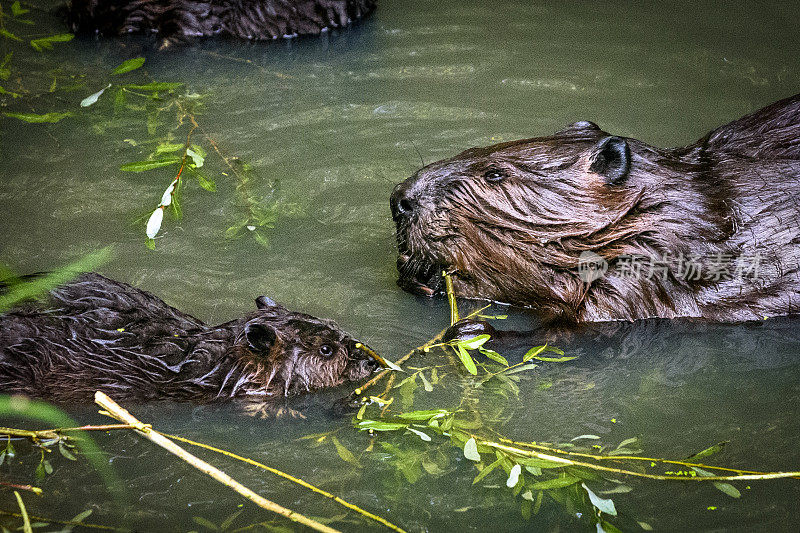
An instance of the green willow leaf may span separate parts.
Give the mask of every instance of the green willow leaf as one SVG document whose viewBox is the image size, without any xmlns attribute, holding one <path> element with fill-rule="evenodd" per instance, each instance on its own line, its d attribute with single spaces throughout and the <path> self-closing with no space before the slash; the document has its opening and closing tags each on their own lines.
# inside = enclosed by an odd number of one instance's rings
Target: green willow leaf
<svg viewBox="0 0 800 533">
<path fill-rule="evenodd" d="M 141 161 L 128 163 L 121 165 L 120 170 L 132 172 L 141 172 L 158 168 L 160 168 L 177 164 L 181 162 L 181 158 L 177 157 L 163 159 L 150 161 Z"/>
<path fill-rule="evenodd" d="M 508 360 L 495 351 L 487 349 L 482 347 L 478 350 L 488 358 L 503 365 L 507 367 L 509 366 Z"/>
<path fill-rule="evenodd" d="M 468 352 L 460 345 L 458 345 L 456 351 L 457 354 L 462 363 L 470 374 L 477 375 L 477 369 L 476 365 L 474 361 Z"/>
<path fill-rule="evenodd" d="M 24 113 L 12 113 L 4 112 L 4 116 L 15 118 L 30 123 L 56 123 L 68 117 L 73 116 L 73 113 L 69 112 L 53 112 L 44 114 Z"/>
<path fill-rule="evenodd" d="M 547 490 L 567 487 L 582 481 L 581 479 L 576 477 L 567 475 L 567 476 L 552 479 L 535 483 L 529 488 L 532 490 Z"/>
<path fill-rule="evenodd" d="M 37 39 L 31 40 L 30 44 L 35 50 L 40 52 L 46 49 L 52 49 L 54 43 L 65 42 L 71 41 L 74 37 L 74 34 L 59 34 Z"/>
<path fill-rule="evenodd" d="M 472 350 L 476 349 L 480 347 L 484 344 L 490 339 L 490 335 L 486 334 L 481 334 L 483 335 L 478 335 L 469 339 L 460 341 L 457 344 L 457 346 L 468 350 Z"/>
<path fill-rule="evenodd" d="M 125 61 L 114 69 L 112 72 L 112 75 L 118 75 L 126 73 L 137 69 L 141 67 L 145 62 L 145 57 L 137 57 Z"/>
<path fill-rule="evenodd" d="M 483 468 L 480 472 L 474 479 L 472 483 L 473 485 L 479 482 L 495 469 L 503 463 L 503 457 L 499 458 L 489 465 Z"/>
</svg>

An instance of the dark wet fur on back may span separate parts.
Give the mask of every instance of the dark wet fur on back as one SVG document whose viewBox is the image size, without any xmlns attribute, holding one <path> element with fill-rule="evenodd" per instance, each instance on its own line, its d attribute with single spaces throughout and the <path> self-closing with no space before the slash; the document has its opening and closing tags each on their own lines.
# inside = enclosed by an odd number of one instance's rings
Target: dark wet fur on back
<svg viewBox="0 0 800 533">
<path fill-rule="evenodd" d="M 266 40 L 299 35 L 317 35 L 328 29 L 343 27 L 369 14 L 374 8 L 374 0 L 224 0 L 220 1 L 170 0 L 72 0 L 65 9 L 68 22 L 73 31 L 80 33 L 97 33 L 108 36 L 157 32 L 161 38 L 169 40 L 182 40 L 186 38 L 224 35 L 255 40 Z"/>
<path fill-rule="evenodd" d="M 91 401 L 95 390 L 101 390 L 119 400 L 166 400 L 205 403 L 233 398 L 244 398 L 261 401 L 338 385 L 367 377 L 379 364 L 356 345 L 357 341 L 339 329 L 333 322 L 290 311 L 264 297 L 258 299 L 258 310 L 243 318 L 215 326 L 210 326 L 169 306 L 152 294 L 96 274 L 86 274 L 74 282 L 54 290 L 46 304 L 28 304 L 0 316 L 0 392 L 21 393 L 58 402 Z"/>
<path fill-rule="evenodd" d="M 590 122 L 579 122 L 554 135 L 471 149 L 453 158 L 428 165 L 394 189 L 391 205 L 397 227 L 399 284 L 408 290 L 429 295 L 441 290 L 440 270 L 454 270 L 456 292 L 462 296 L 486 298 L 536 308 L 544 317 L 573 322 L 687 316 L 734 322 L 799 312 L 800 299 L 800 98 L 797 94 L 715 130 L 690 146 L 661 150 L 634 139 L 611 136 Z M 677 274 L 673 263 L 666 277 L 638 278 L 613 275 L 621 256 L 674 258 L 680 257 L 725 258 L 731 262 L 759 256 L 758 275 L 739 279 L 688 279 Z M 593 252 L 610 262 L 609 273 L 587 285 L 578 275 L 578 259 L 582 252 Z"/>
</svg>

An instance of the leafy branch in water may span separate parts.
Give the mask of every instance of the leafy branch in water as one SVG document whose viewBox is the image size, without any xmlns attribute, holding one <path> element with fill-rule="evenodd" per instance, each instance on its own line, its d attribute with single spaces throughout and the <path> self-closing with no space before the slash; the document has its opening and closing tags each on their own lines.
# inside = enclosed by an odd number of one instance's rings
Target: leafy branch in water
<svg viewBox="0 0 800 533">
<path fill-rule="evenodd" d="M 354 428 L 371 436 L 367 451 L 377 444 L 390 457 L 398 476 L 411 485 L 426 475 L 438 477 L 452 471 L 454 449 L 473 464 L 476 472 L 471 484 L 492 487 L 502 483 L 519 505 L 522 516 L 527 519 L 537 515 L 548 500 L 564 507 L 570 516 L 578 516 L 586 525 L 599 531 L 616 532 L 620 521 L 627 527 L 652 530 L 649 524 L 620 516 L 611 495 L 629 493 L 634 487 L 623 478 L 636 478 L 662 482 L 709 483 L 733 499 L 742 496 L 735 483 L 800 477 L 800 472 L 763 472 L 710 465 L 700 461 L 720 452 L 726 443 L 716 444 L 684 460 L 644 457 L 637 437 L 628 438 L 608 449 L 600 445 L 601 436 L 581 435 L 566 443 L 518 442 L 507 438 L 495 429 L 495 421 L 504 421 L 503 414 L 491 413 L 492 398 L 515 396 L 519 393 L 519 381 L 540 364 L 562 363 L 575 359 L 557 348 L 546 345 L 531 348 L 515 363 L 487 347 L 491 335 L 481 334 L 443 341 L 444 331 L 397 362 L 405 362 L 414 354 L 439 348 L 451 363 L 444 365 L 405 368 L 415 371 L 395 386 L 387 386 L 382 394 L 368 397 L 363 393 L 387 375 L 382 374 L 354 392 L 361 397 L 361 406 L 352 421 Z M 455 407 L 432 408 L 413 410 L 415 387 L 420 376 L 426 392 L 433 392 L 434 386 L 455 385 L 461 387 L 460 399 Z M 458 316 L 452 284 L 447 280 L 452 318 Z M 466 318 L 482 317 L 481 309 L 469 314 Z M 401 402 L 394 402 L 394 390 L 400 392 Z M 324 439 L 327 435 L 315 435 L 316 440 Z M 420 441 L 426 447 L 420 452 Z"/>
</svg>

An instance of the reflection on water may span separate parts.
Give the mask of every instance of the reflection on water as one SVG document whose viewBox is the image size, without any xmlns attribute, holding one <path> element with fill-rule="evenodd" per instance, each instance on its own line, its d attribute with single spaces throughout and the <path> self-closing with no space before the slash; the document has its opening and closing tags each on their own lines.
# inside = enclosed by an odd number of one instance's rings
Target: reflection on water
<svg viewBox="0 0 800 533">
<path fill-rule="evenodd" d="M 330 317 L 383 354 L 394 358 L 431 337 L 448 323 L 446 303 L 422 301 L 395 287 L 395 251 L 387 198 L 393 186 L 425 164 L 473 146 L 550 133 L 577 119 L 591 119 L 609 131 L 665 146 L 687 144 L 714 127 L 798 91 L 797 10 L 793 4 L 722 6 L 628 6 L 615 9 L 584 3 L 384 1 L 366 23 L 324 38 L 259 44 L 212 40 L 167 53 L 156 53 L 146 39 L 112 40 L 79 39 L 48 52 L 14 51 L 30 73 L 31 90 L 44 93 L 26 111 L 74 110 L 78 115 L 54 125 L 28 125 L 0 118 L 0 258 L 23 273 L 52 268 L 90 250 L 114 243 L 118 254 L 103 272 L 154 292 L 171 304 L 212 324 L 238 316 L 261 294 L 311 314 Z M 497 430 L 515 439 L 562 441 L 590 432 L 609 445 L 637 435 L 648 453 L 681 458 L 721 440 L 731 441 L 718 460 L 729 466 L 765 470 L 797 469 L 798 347 L 796 320 L 772 320 L 752 325 L 730 326 L 659 322 L 589 328 L 555 342 L 580 359 L 542 366 L 522 379 L 519 399 L 484 399 L 483 408 L 498 415 Z M 475 473 L 456 450 L 443 447 L 448 463 L 439 476 L 423 475 L 413 486 L 402 480 L 386 453 L 362 453 L 372 440 L 351 428 L 349 417 L 329 407 L 346 389 L 299 402 L 307 420 L 243 418 L 234 407 L 140 406 L 132 410 L 161 429 L 230 449 L 300 476 L 412 530 L 529 530 L 508 491 L 470 484 Z M 118 171 L 121 164 L 146 158 L 158 140 L 181 142 L 185 133 L 166 112 L 152 137 L 143 113 L 115 113 L 110 99 L 82 111 L 77 103 L 103 86 L 112 67 L 135 55 L 145 55 L 147 77 L 186 83 L 187 92 L 202 95 L 198 121 L 224 153 L 252 166 L 251 194 L 264 205 L 281 206 L 266 249 L 251 239 L 226 240 L 225 231 L 242 217 L 242 203 L 228 167 L 211 153 L 204 168 L 218 186 L 212 194 L 188 180 L 183 190 L 183 219 L 166 218 L 154 252 L 144 247 L 144 221 L 172 177 L 168 169 L 137 174 Z M 122 515 L 145 532 L 199 529 L 192 517 L 201 516 L 218 523 L 238 509 L 239 500 L 130 434 L 99 434 L 95 437 L 125 481 L 134 505 L 116 510 L 86 465 L 52 458 L 56 471 L 42 483 L 46 497 L 27 500 L 34 514 L 68 518 L 91 506 L 95 522 L 120 523 Z M 620 512 L 661 529 L 796 529 L 799 485 L 792 480 L 742 486 L 743 498 L 734 501 L 712 487 L 635 482 L 631 493 L 613 495 Z M 341 516 L 342 508 L 250 468 L 226 462 L 224 468 L 251 488 L 287 506 L 314 516 Z M 453 376 L 429 393 L 418 387 L 412 408 L 456 407 L 464 384 Z M 574 529 L 576 519 L 548 500 L 532 523 L 536 529 Z M 31 482 L 38 452 L 19 446 L 23 463 L 0 468 L 17 482 Z M 342 460 L 329 440 L 316 447 L 301 436 L 332 431 L 357 457 L 360 467 Z M 80 87 L 49 96 L 54 69 Z M 511 309 L 506 328 L 529 329 L 532 317 Z M 412 366 L 448 365 L 441 351 L 414 358 Z M 350 514 L 333 526 L 353 532 L 371 528 Z M 235 526 L 271 519 L 247 506 Z M 411 435 L 387 438 L 424 452 L 424 445 Z M 541 340 L 535 337 L 505 349 L 512 357 Z M 73 413 L 80 421 L 104 423 L 91 409 Z M 0 509 L 16 509 L 7 491 L 0 493 Z M 48 30 L 60 31 L 57 19 L 40 14 Z M 133 72 L 125 82 L 142 82 Z"/>
</svg>

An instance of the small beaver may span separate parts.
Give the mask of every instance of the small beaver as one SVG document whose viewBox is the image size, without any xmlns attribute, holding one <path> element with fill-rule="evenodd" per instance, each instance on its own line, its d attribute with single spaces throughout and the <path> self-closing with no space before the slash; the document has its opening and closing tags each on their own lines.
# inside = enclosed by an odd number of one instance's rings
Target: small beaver
<svg viewBox="0 0 800 533">
<path fill-rule="evenodd" d="M 610 135 L 591 122 L 580 121 L 553 135 L 470 149 L 453 158 L 428 165 L 394 189 L 390 204 L 397 231 L 399 285 L 410 292 L 429 295 L 442 291 L 441 271 L 452 271 L 457 295 L 484 298 L 538 309 L 543 318 L 569 322 L 640 319 L 650 317 L 703 317 L 720 321 L 739 321 L 796 313 L 800 305 L 800 95 L 794 95 L 719 128 L 687 147 L 658 149 L 637 140 Z"/>
<path fill-rule="evenodd" d="M 139 401 L 163 400 L 205 403 L 234 398 L 245 398 L 258 402 L 337 385 L 365 378 L 385 363 L 372 351 L 342 331 L 332 322 L 288 310 L 263 295 L 256 300 L 258 310 L 243 318 L 212 327 L 173 308 L 149 293 L 96 274 L 84 274 L 76 280 L 52 291 L 47 305 L 26 305 L 0 316 L 0 392 L 19 393 L 56 402 L 92 402 L 94 391 L 101 390 L 116 399 Z"/>
<path fill-rule="evenodd" d="M 65 8 L 67 21 L 75 33 L 95 33 L 111 36 L 133 33 L 156 33 L 167 42 L 188 38 L 224 35 L 253 40 L 265 40 L 294 37 L 300 35 L 317 35 L 329 29 L 343 27 L 369 14 L 376 7 L 373 0 L 130 0 L 72 0 Z"/>
</svg>

